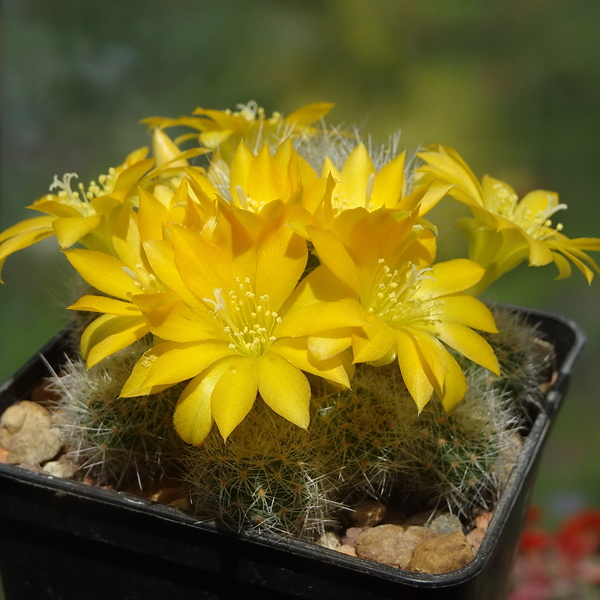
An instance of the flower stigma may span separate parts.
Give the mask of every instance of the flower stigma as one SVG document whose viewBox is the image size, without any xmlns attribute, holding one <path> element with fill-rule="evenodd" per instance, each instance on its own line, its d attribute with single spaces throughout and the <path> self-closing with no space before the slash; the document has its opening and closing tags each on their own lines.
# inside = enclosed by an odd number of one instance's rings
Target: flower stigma
<svg viewBox="0 0 600 600">
<path fill-rule="evenodd" d="M 386 263 L 385 259 L 379 259 L 373 278 L 372 291 L 365 304 L 368 312 L 377 316 L 391 327 L 398 326 L 417 320 L 435 320 L 439 314 L 439 310 L 435 310 L 441 300 L 437 300 L 425 298 L 419 293 L 423 281 L 427 279 L 434 281 L 429 273 L 434 270 L 430 267 L 419 269 L 410 261 L 401 269 L 392 270 Z"/>
<path fill-rule="evenodd" d="M 515 223 L 529 235 L 535 239 L 542 240 L 556 231 L 561 231 L 563 227 L 560 223 L 554 228 L 552 228 L 551 218 L 556 212 L 566 209 L 567 205 L 563 203 L 557 204 L 555 198 L 551 195 L 547 195 L 548 203 L 544 209 L 536 210 L 529 208 L 523 202 L 519 202 L 517 195 L 510 192 L 499 181 L 493 185 L 493 195 L 491 199 L 494 212 L 499 215 Z"/>
<path fill-rule="evenodd" d="M 273 334 L 276 327 L 282 320 L 278 313 L 270 309 L 270 296 L 266 294 L 257 297 L 251 288 L 251 280 L 247 277 L 243 280 L 236 276 L 237 289 L 229 290 L 225 296 L 221 288 L 213 289 L 214 300 L 207 298 L 202 299 L 212 306 L 213 313 L 229 341 L 229 348 L 234 349 L 243 356 L 254 357 L 261 357 L 276 338 Z"/>
</svg>

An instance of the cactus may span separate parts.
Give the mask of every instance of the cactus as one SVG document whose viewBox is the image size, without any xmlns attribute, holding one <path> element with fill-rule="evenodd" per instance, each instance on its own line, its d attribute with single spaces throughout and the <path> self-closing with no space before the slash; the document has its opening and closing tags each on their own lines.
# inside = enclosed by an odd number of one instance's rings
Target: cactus
<svg viewBox="0 0 600 600">
<path fill-rule="evenodd" d="M 150 340 L 142 339 L 129 347 L 114 354 L 89 370 L 81 358 L 70 359 L 63 367 L 64 372 L 51 378 L 51 387 L 60 397 L 57 408 L 62 418 L 62 426 L 65 438 L 74 458 L 81 463 L 81 470 L 93 476 L 100 485 L 113 485 L 117 487 L 136 485 L 140 490 L 149 487 L 150 483 L 163 477 L 170 468 L 170 459 L 174 446 L 181 445 L 172 427 L 172 414 L 175 401 L 181 392 L 181 386 L 152 395 L 134 398 L 119 398 L 119 392 L 139 356 L 150 347 Z"/>
<path fill-rule="evenodd" d="M 195 513 L 208 518 L 215 518 L 239 530 L 251 530 L 295 535 L 307 539 L 317 538 L 331 521 L 338 506 L 332 499 L 335 495 L 335 484 L 318 458 L 319 453 L 314 444 L 327 444 L 326 437 L 315 441 L 314 436 L 292 424 L 273 412 L 264 402 L 256 402 L 246 419 L 236 428 L 225 443 L 215 427 L 201 446 L 186 448 L 182 461 L 184 477 L 195 501 Z"/>
<path fill-rule="evenodd" d="M 446 503 L 451 511 L 469 519 L 477 508 L 489 509 L 503 488 L 518 453 L 523 412 L 514 398 L 531 398 L 550 359 L 547 349 L 524 319 L 508 309 L 493 307 L 502 333 L 487 336 L 501 363 L 501 377 L 494 376 L 481 367 L 461 360 L 470 384 L 466 398 L 449 414 L 435 397 L 419 415 L 396 366 L 376 367 L 357 365 L 352 390 L 339 390 L 320 378 L 312 378 L 312 413 L 310 429 L 305 432 L 273 412 L 264 402 L 257 402 L 247 417 L 224 442 L 215 427 L 201 447 L 188 446 L 176 438 L 170 418 L 182 385 L 146 397 L 119 399 L 118 393 L 136 360 L 151 344 L 145 338 L 87 371 L 81 359 L 69 361 L 62 376 L 54 378 L 54 388 L 62 392 L 60 406 L 72 451 L 101 483 L 123 487 L 135 481 L 141 490 L 173 471 L 174 464 L 194 502 L 194 511 L 202 517 L 220 520 L 238 529 L 290 534 L 312 540 L 340 518 L 340 513 L 355 501 L 368 497 L 385 501 L 394 489 L 436 507 Z"/>
<path fill-rule="evenodd" d="M 340 490 L 340 501 L 348 502 L 364 496 L 380 499 L 387 495 L 399 473 L 409 468 L 403 448 L 402 418 L 398 411 L 404 395 L 407 402 L 412 402 L 412 411 L 417 412 L 396 366 L 375 368 L 364 364 L 357 366 L 353 382 L 353 390 L 340 391 L 321 379 L 313 383 L 313 400 L 318 407 L 310 429 L 312 437 L 327 439 L 328 444 L 314 444 L 323 451 L 323 462 L 330 465 L 329 471 L 338 479 Z"/>
<path fill-rule="evenodd" d="M 520 437 L 517 432 L 523 418 L 512 408 L 511 399 L 497 391 L 485 370 L 475 370 L 469 380 L 470 386 L 466 396 L 452 412 L 446 414 L 439 402 L 430 402 L 417 418 L 408 418 L 406 425 L 409 435 L 409 451 L 414 457 L 413 475 L 403 484 L 414 488 L 415 492 L 429 499 L 432 505 L 446 504 L 451 512 L 468 518 L 472 517 L 475 509 L 491 509 L 505 484 L 516 457 L 514 450 L 520 446 Z"/>
<path fill-rule="evenodd" d="M 501 376 L 491 383 L 502 392 L 513 398 L 515 403 L 520 405 L 540 401 L 540 385 L 542 381 L 549 380 L 554 358 L 552 345 L 544 341 L 537 328 L 529 324 L 525 315 L 506 306 L 492 304 L 490 308 L 493 314 L 499 331 L 493 334 L 487 333 L 481 333 L 494 349 L 501 368 Z M 464 357 L 456 356 L 457 360 L 464 365 Z"/>
</svg>

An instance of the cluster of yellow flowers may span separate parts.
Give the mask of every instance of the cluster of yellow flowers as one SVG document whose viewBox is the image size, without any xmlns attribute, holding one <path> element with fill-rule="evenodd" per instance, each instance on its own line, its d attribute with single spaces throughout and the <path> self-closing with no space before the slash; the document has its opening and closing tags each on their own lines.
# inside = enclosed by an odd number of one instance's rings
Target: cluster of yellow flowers
<svg viewBox="0 0 600 600">
<path fill-rule="evenodd" d="M 81 351 L 89 367 L 151 333 L 155 344 L 138 360 L 120 394 L 125 398 L 149 394 L 189 380 L 175 409 L 174 424 L 184 441 L 200 445 L 215 422 L 225 440 L 250 411 L 258 395 L 274 411 L 299 427 L 308 428 L 311 388 L 305 372 L 350 388 L 355 363 L 385 365 L 397 360 L 404 382 L 420 411 L 435 394 L 449 411 L 462 399 L 468 387 L 465 376 L 448 347 L 497 374 L 500 368 L 490 345 L 475 331 L 496 332 L 493 315 L 475 296 L 491 282 L 527 258 L 532 266 L 555 262 L 561 278 L 570 275 L 569 258 L 590 281 L 598 266 L 584 251 L 600 250 L 600 238 L 568 239 L 550 219 L 562 206 L 554 193 L 536 190 L 520 200 L 506 183 L 485 176 L 481 184 L 455 150 L 437 145 L 418 153 L 419 166 L 410 170 L 405 163 L 405 153 L 372 153 L 353 136 L 333 135 L 320 123 L 333 105 L 316 102 L 284 118 L 276 112 L 269 118 L 252 102 L 235 112 L 197 109 L 192 117 L 147 119 L 153 135 L 153 158 L 147 158 L 148 148 L 137 149 L 119 166 L 86 187 L 71 188 L 72 173 L 54 181 L 51 192 L 30 206 L 45 215 L 26 220 L 0 234 L 0 265 L 12 253 L 54 234 L 69 261 L 96 293 L 82 296 L 70 309 L 100 313 L 81 335 Z M 470 257 L 436 263 L 436 227 L 424 217 L 446 195 L 470 206 L 473 216 L 458 223 L 470 241 Z M 194 130 L 173 141 L 164 130 L 176 126 Z M 191 149 L 181 150 L 192 138 L 200 143 Z"/>
</svg>

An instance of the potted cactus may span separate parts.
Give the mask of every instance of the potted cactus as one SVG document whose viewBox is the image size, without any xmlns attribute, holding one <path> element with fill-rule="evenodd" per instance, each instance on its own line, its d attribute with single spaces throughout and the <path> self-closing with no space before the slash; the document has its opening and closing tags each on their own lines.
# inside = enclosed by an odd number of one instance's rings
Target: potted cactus
<svg viewBox="0 0 600 600">
<path fill-rule="evenodd" d="M 18 594 L 47 585 L 64 595 L 82 582 L 65 576 L 55 562 L 66 558 L 86 573 L 100 559 L 101 581 L 89 581 L 89 598 L 127 590 L 133 598 L 174 591 L 181 597 L 228 597 L 249 586 L 264 597 L 389 597 L 410 591 L 418 598 L 501 598 L 534 466 L 584 337 L 575 325 L 547 315 L 483 303 L 476 295 L 526 259 L 532 267 L 555 262 L 561 278 L 571 274 L 570 260 L 590 282 L 598 266 L 585 252 L 600 250 L 600 238 L 569 238 L 550 220 L 563 206 L 553 192 L 535 190 L 520 200 L 509 185 L 486 175 L 480 182 L 455 150 L 437 145 L 411 155 L 398 151 L 396 139 L 378 149 L 325 124 L 329 103 L 310 104 L 285 117 L 248 103 L 235 112 L 197 109 L 191 117 L 145 119 L 152 133 L 152 159 L 144 147 L 86 187 L 68 173 L 31 207 L 43 213 L 0 233 L 0 259 L 52 235 L 82 280 L 69 326 L 3 388 L 4 414 L 0 434 L 4 447 L 3 486 L 4 580 Z M 429 213 L 440 201 L 467 204 L 472 215 L 457 222 L 469 241 L 469 256 L 436 262 L 437 228 Z M 33 466 L 17 452 L 32 422 L 45 422 L 58 442 Z M 34 542 L 39 526 L 52 533 L 51 553 Z M 43 566 L 16 573 L 24 555 Z M 37 398 L 48 416 L 29 416 Z M 175 140 L 166 133 L 174 127 L 183 131 Z M 38 430 L 27 439 L 43 439 Z"/>
</svg>

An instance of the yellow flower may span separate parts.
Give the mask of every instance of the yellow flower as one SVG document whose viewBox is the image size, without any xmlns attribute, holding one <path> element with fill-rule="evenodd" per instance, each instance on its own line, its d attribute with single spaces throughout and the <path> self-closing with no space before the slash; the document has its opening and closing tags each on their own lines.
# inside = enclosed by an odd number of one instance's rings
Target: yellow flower
<svg viewBox="0 0 600 600">
<path fill-rule="evenodd" d="M 78 242 L 87 248 L 117 256 L 112 240 L 116 220 L 123 206 L 132 207 L 138 205 L 138 189 L 153 189 L 158 186 L 175 191 L 185 177 L 195 177 L 201 169 L 188 166 L 187 159 L 206 153 L 207 149 L 197 148 L 183 152 L 159 129 L 153 133 L 153 150 L 156 158 L 146 158 L 148 148 L 141 148 L 131 153 L 121 165 L 100 176 L 98 182 L 92 181 L 87 188 L 81 182 L 74 191 L 71 182 L 78 175 L 68 172 L 60 181 L 56 175 L 49 191 L 58 190 L 41 198 L 28 207 L 47 215 L 24 220 L 0 234 L 0 270 L 6 258 L 11 254 L 55 234 L 61 249 L 69 248 Z"/>
<path fill-rule="evenodd" d="M 147 255 L 158 276 L 168 281 L 178 298 L 148 294 L 134 297 L 152 332 L 161 340 L 139 360 L 122 392 L 125 397 L 148 392 L 157 386 L 167 386 L 191 379 L 180 399 L 174 415 L 175 428 L 186 442 L 200 444 L 208 433 L 214 418 L 222 436 L 226 438 L 248 413 L 258 394 L 273 410 L 296 425 L 306 428 L 309 421 L 310 386 L 302 370 L 323 377 L 344 386 L 349 386 L 350 359 L 347 355 L 318 361 L 309 351 L 306 338 L 333 324 L 337 328 L 357 326 L 364 322 L 355 308 L 345 303 L 320 302 L 297 283 L 305 267 L 307 257 L 306 242 L 287 227 L 263 220 L 262 227 L 248 230 L 237 217 L 238 211 L 221 203 L 213 230 L 206 231 L 175 225 L 169 227 L 169 239 L 145 243 Z"/>
<path fill-rule="evenodd" d="M 334 105 L 327 103 L 315 103 L 304 106 L 285 117 L 276 112 L 268 119 L 263 109 L 254 102 L 250 102 L 246 105 L 240 104 L 236 112 L 196 108 L 193 114 L 198 116 L 184 116 L 174 119 L 155 117 L 142 120 L 153 128 L 164 128 L 181 125 L 190 127 L 200 132 L 198 137 L 200 145 L 215 151 L 217 157 L 229 164 L 239 143 L 242 139 L 252 148 L 258 149 L 264 142 L 276 146 L 284 139 L 301 135 L 311 135 L 315 132 L 311 125 L 326 115 Z M 199 134 L 188 134 L 176 140 L 180 142 Z"/>
<path fill-rule="evenodd" d="M 71 180 L 77 176 L 73 173 L 66 174 L 61 182 L 56 176 L 49 190 L 58 189 L 57 193 L 46 195 L 27 207 L 47 214 L 45 216 L 24 220 L 0 234 L 0 269 L 7 256 L 55 234 L 61 248 L 67 248 L 78 242 L 97 250 L 112 253 L 113 249 L 110 240 L 112 233 L 112 220 L 134 187 L 154 163 L 154 159 L 146 159 L 147 148 L 142 148 L 130 154 L 122 165 L 110 169 L 108 174 L 100 176 L 98 183 L 92 181 L 87 189 L 80 183 L 77 190 L 71 190 Z"/>
<path fill-rule="evenodd" d="M 317 204 L 322 198 L 325 188 L 325 181 L 319 179 L 313 168 L 294 150 L 291 139 L 286 139 L 272 155 L 266 142 L 255 155 L 242 140 L 237 148 L 231 164 L 229 179 L 229 196 L 234 205 L 258 213 L 268 204 L 277 199 L 285 203 L 292 202 L 299 204 Z M 309 195 L 310 199 L 304 198 Z"/>
<path fill-rule="evenodd" d="M 485 175 L 480 183 L 463 159 L 451 148 L 437 145 L 418 155 L 427 163 L 418 170 L 426 180 L 433 178 L 454 185 L 448 194 L 469 206 L 474 218 L 461 220 L 458 225 L 466 232 L 469 242 L 471 259 L 486 268 L 486 274 L 470 292 L 476 294 L 504 273 L 512 269 L 527 258 L 530 266 L 541 266 L 554 262 L 559 272 L 558 278 L 568 277 L 571 273 L 570 260 L 578 267 L 590 284 L 594 275 L 593 270 L 600 272 L 598 265 L 584 251 L 600 251 L 600 238 L 569 238 L 561 232 L 562 224 L 553 225 L 551 220 L 555 213 L 568 207 L 564 204 L 560 204 L 556 193 L 537 189 L 520 199 L 507 183 Z"/>
<path fill-rule="evenodd" d="M 420 203 L 420 214 L 424 215 L 445 195 L 451 186 L 435 183 L 420 186 L 408 194 L 408 183 L 405 178 L 405 151 L 398 155 L 377 170 L 365 145 L 361 143 L 354 148 L 345 161 L 340 171 L 329 157 L 325 157 L 322 174 L 324 178 L 330 175 L 337 181 L 331 197 L 332 208 L 335 214 L 351 208 L 362 207 L 370 211 L 383 207 L 404 210 L 412 210 Z"/>
<path fill-rule="evenodd" d="M 85 295 L 68 308 L 76 310 L 104 313 L 84 329 L 81 340 L 81 352 L 90 368 L 111 354 L 128 346 L 149 333 L 150 329 L 137 305 L 132 302 L 132 298 L 138 294 L 149 293 L 164 295 L 168 290 L 156 277 L 149 266 L 142 249 L 140 234 L 137 223 L 137 213 L 123 206 L 116 221 L 112 241 L 116 251 L 116 256 L 95 250 L 79 249 L 68 250 L 64 252 L 71 264 L 90 286 L 109 296 Z"/>
<path fill-rule="evenodd" d="M 471 328 L 496 332 L 493 317 L 487 308 L 475 298 L 461 292 L 475 284 L 483 275 L 483 268 L 468 260 L 458 259 L 432 265 L 436 251 L 430 233 L 418 223 L 416 214 L 395 218 L 393 213 L 383 208 L 369 214 L 364 208 L 346 211 L 336 218 L 331 231 L 308 225 L 309 234 L 322 265 L 306 278 L 317 291 L 338 298 L 350 297 L 359 303 L 368 325 L 350 337 L 356 363 L 388 364 L 397 358 L 404 381 L 419 410 L 425 406 L 435 391 L 448 411 L 463 398 L 467 386 L 464 374 L 444 344 L 498 374 L 498 363 L 490 345 Z M 318 339 L 316 346 L 324 342 Z"/>
</svg>

